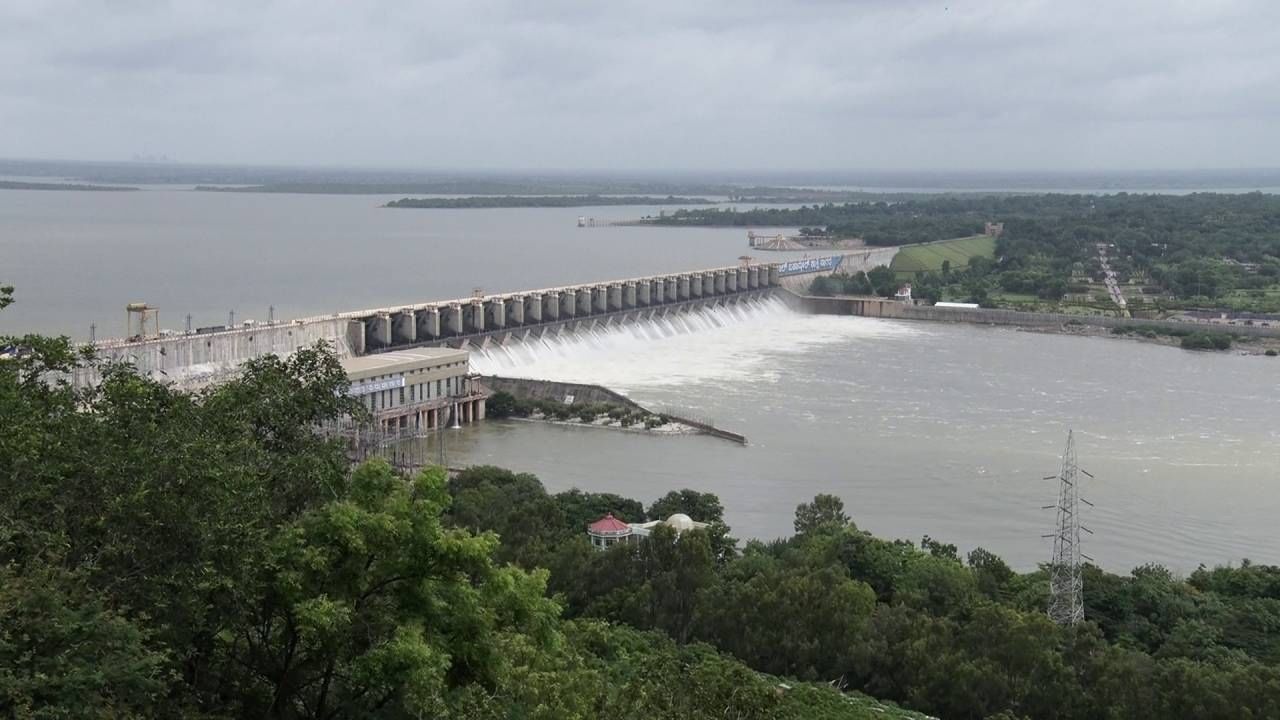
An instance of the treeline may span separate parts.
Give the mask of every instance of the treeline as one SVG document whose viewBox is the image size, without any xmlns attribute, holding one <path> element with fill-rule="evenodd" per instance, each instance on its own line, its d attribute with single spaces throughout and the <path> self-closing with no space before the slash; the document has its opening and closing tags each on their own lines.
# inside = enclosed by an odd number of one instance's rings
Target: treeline
<svg viewBox="0 0 1280 720">
<path fill-rule="evenodd" d="M 1112 195 L 948 195 L 891 202 L 812 205 L 792 209 L 763 208 L 741 211 L 714 208 L 679 210 L 647 221 L 658 225 L 811 227 L 830 234 L 864 237 L 869 244 L 899 244 L 981 233 L 986 220 L 1004 223 L 987 289 L 1036 295 L 1043 299 L 1057 299 L 1091 279 L 1101 280 L 1096 244 L 1107 244 L 1110 261 L 1121 282 L 1138 277 L 1188 303 L 1214 303 L 1233 290 L 1259 291 L 1280 284 L 1280 197 L 1258 193 L 1236 194 L 1141 195 L 1121 193 Z M 1259 294 L 1258 302 L 1270 309 L 1279 301 Z"/>
<path fill-rule="evenodd" d="M 978 234 L 983 231 L 986 216 L 973 209 L 955 209 L 945 212 L 921 213 L 918 209 L 919 204 L 928 201 L 907 200 L 899 202 L 858 202 L 838 204 L 807 205 L 799 208 L 758 208 L 739 210 L 723 208 L 683 209 L 644 219 L 647 224 L 673 226 L 722 227 L 805 227 L 812 231 L 820 229 L 822 234 L 839 237 L 860 238 L 868 245 L 885 246 L 915 243 Z"/>
<path fill-rule="evenodd" d="M 522 196 L 507 195 L 499 196 L 474 196 L 455 198 L 405 198 L 387 203 L 384 207 L 393 208 L 443 209 L 487 208 L 544 208 L 646 205 L 694 205 L 711 204 L 715 201 L 704 198 L 667 196 L 663 197 L 647 196 L 612 196 L 591 194 L 587 195 L 564 196 L 556 195 Z"/>
<path fill-rule="evenodd" d="M 315 435 L 315 426 L 363 409 L 346 397 L 347 380 L 336 358 L 319 346 L 284 360 L 268 357 L 250 362 L 237 380 L 190 396 L 137 375 L 128 366 L 107 366 L 101 387 L 81 393 L 59 380 L 83 360 L 67 341 L 33 337 L 0 339 L 14 351 L 0 360 L 0 715 L 22 718 L 379 718 L 540 719 L 620 717 L 752 718 L 901 718 L 918 716 L 822 685 L 783 683 L 701 644 L 677 644 L 660 633 L 585 617 L 564 619 L 562 601 L 547 594 L 548 572 L 525 565 L 543 548 L 516 548 L 491 533 L 463 530 L 468 507 L 498 507 L 514 498 L 485 498 L 494 487 L 447 480 L 439 468 L 406 478 L 379 462 L 352 469 L 342 448 Z M 607 507 L 635 514 L 640 508 L 620 499 L 569 493 L 552 500 L 516 497 L 502 523 L 535 531 L 549 521 L 548 501 L 580 521 Z M 12 298 L 0 287 L 0 308 Z"/>
<path fill-rule="evenodd" d="M 54 183 L 0 180 L 0 190 L 39 190 L 62 191 L 103 191 L 107 192 L 124 191 L 139 191 L 137 187 L 113 185 L 98 185 L 71 183 Z"/>
<path fill-rule="evenodd" d="M 686 490 L 668 494 L 646 510 L 635 500 L 574 492 L 548 495 L 534 477 L 494 468 L 472 468 L 449 483 L 456 501 L 448 513 L 452 522 L 475 531 L 493 530 L 501 539 L 500 556 L 526 567 L 550 568 L 549 589 L 564 599 L 569 617 L 604 619 L 638 628 L 657 629 L 678 642 L 707 642 L 760 671 L 806 680 L 832 682 L 945 718 L 1261 718 L 1280 715 L 1280 569 L 1266 565 L 1200 570 L 1185 581 L 1159 566 L 1143 566 L 1122 577 L 1088 565 L 1084 581 L 1087 622 L 1075 628 L 1058 627 L 1046 618 L 1048 578 L 1046 570 L 1020 574 L 980 547 L 962 557 L 955 546 L 926 537 L 918 544 L 876 538 L 855 526 L 838 498 L 822 495 L 796 508 L 794 537 L 770 542 L 749 541 L 740 552 L 729 537 L 716 496 Z M 711 530 L 677 534 L 661 526 L 642 542 L 596 551 L 588 544 L 583 528 L 607 511 L 630 521 L 679 511 L 713 524 Z"/>
<path fill-rule="evenodd" d="M 366 194 L 526 196 L 543 195 L 723 196 L 735 201 L 773 203 L 862 200 L 891 200 L 904 198 L 910 195 L 821 190 L 797 187 L 749 186 L 719 183 L 649 181 L 596 178 L 548 177 L 496 177 L 444 178 L 436 180 L 393 180 L 385 173 L 378 173 L 381 179 L 372 177 L 362 180 L 325 179 L 261 182 L 254 178 L 225 178 L 229 184 L 197 184 L 194 190 L 213 192 L 327 194 Z M 174 178 L 161 178 L 166 182 L 173 182 Z M 208 183 L 204 178 L 194 182 Z"/>
</svg>

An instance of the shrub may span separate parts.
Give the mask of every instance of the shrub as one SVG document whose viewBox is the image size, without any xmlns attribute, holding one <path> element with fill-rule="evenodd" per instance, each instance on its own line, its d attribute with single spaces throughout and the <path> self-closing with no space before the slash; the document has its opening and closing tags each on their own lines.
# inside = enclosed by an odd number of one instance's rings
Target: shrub
<svg viewBox="0 0 1280 720">
<path fill-rule="evenodd" d="M 514 396 L 505 391 L 498 391 L 489 397 L 486 403 L 486 412 L 489 417 L 498 418 L 505 418 L 517 414 L 518 403 Z"/>
<path fill-rule="evenodd" d="M 1223 350 L 1228 349 L 1231 345 L 1231 337 L 1227 335 L 1218 333 L 1193 333 L 1185 336 L 1181 342 L 1181 347 L 1185 349 L 1206 350 Z"/>
<path fill-rule="evenodd" d="M 1265 355 L 1270 357 L 1274 357 L 1280 354 L 1274 349 L 1269 349 L 1265 351 Z"/>
</svg>

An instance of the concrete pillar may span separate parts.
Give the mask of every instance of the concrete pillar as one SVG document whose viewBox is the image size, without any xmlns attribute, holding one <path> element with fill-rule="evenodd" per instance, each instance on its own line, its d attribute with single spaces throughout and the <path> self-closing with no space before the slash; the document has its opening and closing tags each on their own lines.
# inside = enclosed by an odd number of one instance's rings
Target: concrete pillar
<svg viewBox="0 0 1280 720">
<path fill-rule="evenodd" d="M 735 291 L 744 291 L 748 289 L 748 285 L 749 281 L 747 268 L 743 267 L 744 268 L 739 268 L 735 275 Z"/>
<path fill-rule="evenodd" d="M 607 307 L 609 311 L 618 311 L 624 308 L 622 300 L 623 290 L 622 286 L 618 284 L 613 284 L 607 287 Z"/>
<path fill-rule="evenodd" d="M 604 313 L 608 311 L 608 286 L 601 285 L 592 287 L 593 312 L 599 314 Z"/>
<path fill-rule="evenodd" d="M 450 305 L 446 312 L 446 329 L 450 335 L 460 335 L 464 333 L 463 316 L 463 310 L 461 305 L 456 303 Z"/>
<path fill-rule="evenodd" d="M 738 291 L 739 287 L 739 271 L 735 269 L 726 271 L 725 282 L 725 291 L 728 293 L 734 293 Z"/>
<path fill-rule="evenodd" d="M 532 293 L 525 296 L 524 301 L 524 320 L 521 321 L 531 324 L 537 324 L 542 322 L 543 296 L 537 293 Z"/>
<path fill-rule="evenodd" d="M 670 303 L 675 301 L 679 298 L 678 287 L 678 278 L 669 277 L 662 280 L 663 290 L 660 294 L 663 303 Z"/>
<path fill-rule="evenodd" d="M 623 286 L 622 293 L 622 309 L 634 309 L 637 305 L 637 282 L 628 282 Z"/>
<path fill-rule="evenodd" d="M 711 272 L 703 273 L 703 296 L 711 296 L 715 294 L 715 273 Z"/>
<path fill-rule="evenodd" d="M 678 293 L 676 299 L 681 301 L 690 299 L 691 295 L 691 283 L 690 276 L 686 275 L 682 275 L 677 278 Z"/>
<path fill-rule="evenodd" d="M 653 283 L 649 280 L 641 280 L 636 283 L 635 294 L 635 305 L 641 307 L 650 305 L 653 301 Z"/>
<path fill-rule="evenodd" d="M 467 317 L 465 326 L 469 332 L 484 332 L 486 328 L 485 317 L 485 308 L 483 300 L 475 299 L 468 304 L 465 309 Z"/>
<path fill-rule="evenodd" d="M 716 271 L 714 274 L 714 290 L 715 294 L 720 295 L 727 293 L 728 286 L 727 271 Z"/>
<path fill-rule="evenodd" d="M 574 290 L 570 289 L 560 293 L 561 304 L 560 309 L 560 319 L 568 319 L 576 316 L 576 299 L 577 295 Z"/>
<path fill-rule="evenodd" d="M 406 309 L 392 314 L 391 318 L 392 324 L 392 339 L 394 344 L 411 344 L 416 342 L 417 330 L 413 309 Z"/>
<path fill-rule="evenodd" d="M 486 413 L 486 402 L 483 398 L 475 401 L 477 414 L 476 415 L 476 420 L 481 420 L 485 419 Z"/>
<path fill-rule="evenodd" d="M 576 301 L 577 311 L 577 316 L 581 317 L 592 314 L 592 289 L 588 287 L 578 288 Z"/>
<path fill-rule="evenodd" d="M 772 287 L 777 286 L 780 281 L 779 265 L 774 264 L 769 266 L 769 274 L 767 286 Z"/>
<path fill-rule="evenodd" d="M 747 288 L 751 289 L 755 289 L 759 287 L 759 270 L 758 266 L 752 265 L 747 268 L 748 282 Z"/>
<path fill-rule="evenodd" d="M 365 339 L 366 335 L 365 324 L 362 320 L 357 319 L 348 321 L 347 330 L 347 340 L 353 355 L 359 356 L 365 354 Z"/>
<path fill-rule="evenodd" d="M 509 326 L 516 326 L 523 325 L 526 305 L 524 296 L 518 296 L 506 299 L 506 324 Z"/>
<path fill-rule="evenodd" d="M 492 298 L 484 301 L 484 317 L 485 327 L 492 329 L 500 329 L 506 326 L 506 312 L 504 299 L 498 298 Z"/>
<path fill-rule="evenodd" d="M 561 312 L 561 294 L 557 291 L 548 291 L 543 293 L 542 298 L 542 304 L 543 318 L 547 321 L 554 321 L 560 318 Z"/>
<path fill-rule="evenodd" d="M 389 313 L 381 313 L 366 319 L 366 325 L 368 332 L 365 344 L 370 349 L 390 346 L 392 342 L 392 328 L 391 317 Z"/>
<path fill-rule="evenodd" d="M 441 337 L 441 328 L 440 311 L 437 307 L 432 307 L 417 311 L 416 315 L 417 329 L 417 336 L 425 340 L 430 339 L 435 339 Z"/>
</svg>

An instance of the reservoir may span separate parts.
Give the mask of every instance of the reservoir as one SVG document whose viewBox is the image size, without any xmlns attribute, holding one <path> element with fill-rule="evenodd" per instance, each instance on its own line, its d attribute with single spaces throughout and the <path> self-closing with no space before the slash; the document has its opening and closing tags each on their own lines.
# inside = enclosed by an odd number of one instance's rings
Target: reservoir
<svg viewBox="0 0 1280 720">
<path fill-rule="evenodd" d="M 451 464 L 491 463 L 536 473 L 552 492 L 574 486 L 652 501 L 670 489 L 688 487 L 719 494 L 736 537 L 766 539 L 790 534 L 794 507 L 821 492 L 838 494 L 859 526 L 883 536 L 918 540 L 925 534 L 968 550 L 981 545 L 1023 570 L 1048 560 L 1053 522 L 1054 481 L 1068 426 L 1076 430 L 1080 464 L 1097 477 L 1084 485 L 1084 495 L 1097 505 L 1086 513 L 1085 552 L 1112 571 L 1156 561 L 1182 572 L 1234 560 L 1280 563 L 1274 528 L 1280 508 L 1280 359 L 1187 351 L 1123 340 L 1042 334 L 998 328 L 795 314 L 776 301 L 737 311 L 714 311 L 691 327 L 633 327 L 472 356 L 477 371 L 606 384 L 659 411 L 667 407 L 747 435 L 747 448 L 700 436 L 666 437 L 511 421 L 487 423 L 448 433 Z M 181 329 L 189 312 L 196 326 L 225 322 L 230 309 L 241 319 L 264 319 L 273 304 L 277 319 L 469 295 L 475 286 L 495 292 L 728 265 L 747 250 L 744 230 L 575 226 L 578 214 L 610 222 L 658 212 L 661 208 L 461 210 L 389 210 L 376 207 L 394 197 L 242 194 L 150 190 L 130 193 L 0 191 L 0 282 L 16 284 L 18 303 L 0 313 L 0 335 L 32 331 L 84 338 L 93 322 L 100 338 L 123 333 L 125 303 L 141 300 L 161 307 L 162 326 Z"/>
</svg>

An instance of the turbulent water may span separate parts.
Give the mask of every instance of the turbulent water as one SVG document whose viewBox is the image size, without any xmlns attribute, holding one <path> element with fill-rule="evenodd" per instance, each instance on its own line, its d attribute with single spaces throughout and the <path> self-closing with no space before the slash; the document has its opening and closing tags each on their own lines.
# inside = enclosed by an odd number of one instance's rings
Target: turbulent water
<svg viewBox="0 0 1280 720">
<path fill-rule="evenodd" d="M 1160 562 L 1182 571 L 1243 558 L 1280 563 L 1273 535 L 1280 497 L 1276 482 L 1280 459 L 1280 365 L 1274 359 L 1193 352 L 1117 339 L 1052 335 L 970 326 L 795 314 L 776 300 L 681 317 L 678 321 L 620 327 L 483 351 L 472 359 L 478 372 L 600 383 L 622 391 L 643 403 L 707 419 L 749 436 L 748 448 L 702 437 L 658 437 L 515 422 L 487 424 L 451 434 L 453 462 L 498 464 L 534 471 L 554 490 L 576 486 L 651 500 L 673 488 L 692 487 L 720 494 L 738 536 L 769 538 L 789 534 L 793 507 L 820 492 L 839 494 L 858 524 L 879 534 L 918 540 L 925 533 L 967 549 L 984 546 L 1025 569 L 1049 558 L 1053 514 L 1039 508 L 1054 501 L 1055 485 L 1040 478 L 1057 472 L 1067 427 L 1076 430 L 1081 466 L 1093 473 L 1083 492 L 1097 506 L 1087 512 L 1086 552 L 1110 569 L 1125 570 L 1145 562 Z"/>
</svg>

